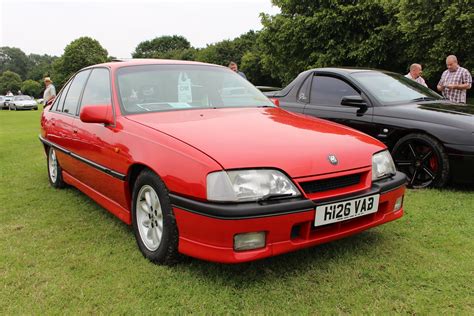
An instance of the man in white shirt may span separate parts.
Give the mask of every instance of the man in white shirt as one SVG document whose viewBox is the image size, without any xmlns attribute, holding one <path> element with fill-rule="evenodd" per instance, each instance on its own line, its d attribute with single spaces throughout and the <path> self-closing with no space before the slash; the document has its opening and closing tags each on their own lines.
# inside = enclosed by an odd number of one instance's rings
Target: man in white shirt
<svg viewBox="0 0 474 316">
<path fill-rule="evenodd" d="M 426 84 L 424 79 L 421 76 L 422 70 L 422 66 L 419 64 L 415 63 L 410 66 L 410 72 L 406 75 L 404 76 L 415 81 L 427 87 L 427 84 Z"/>
<path fill-rule="evenodd" d="M 51 79 L 49 78 L 51 77 L 46 77 L 45 76 L 44 81 L 46 87 L 43 96 L 43 104 L 46 105 L 50 99 L 54 98 L 56 95 L 56 91 Z"/>
</svg>

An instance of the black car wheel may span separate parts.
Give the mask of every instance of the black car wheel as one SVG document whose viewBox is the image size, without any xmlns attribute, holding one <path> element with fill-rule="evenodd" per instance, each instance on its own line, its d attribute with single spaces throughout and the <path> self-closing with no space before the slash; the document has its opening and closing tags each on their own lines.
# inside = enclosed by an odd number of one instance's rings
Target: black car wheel
<svg viewBox="0 0 474 316">
<path fill-rule="evenodd" d="M 407 135 L 399 140 L 394 147 L 392 151 L 392 155 L 395 163 L 398 170 L 404 172 L 408 178 L 408 187 L 417 188 L 433 187 L 438 188 L 442 187 L 447 183 L 449 176 L 449 164 L 448 157 L 442 145 L 435 139 L 427 135 L 415 133 Z"/>
<path fill-rule="evenodd" d="M 138 177 L 135 183 L 133 191 L 132 208 L 132 224 L 135 236 L 138 246 L 144 257 L 155 263 L 168 264 L 172 264 L 176 262 L 178 257 L 178 231 L 167 188 L 163 182 L 156 174 L 149 170 L 144 170 Z"/>
</svg>

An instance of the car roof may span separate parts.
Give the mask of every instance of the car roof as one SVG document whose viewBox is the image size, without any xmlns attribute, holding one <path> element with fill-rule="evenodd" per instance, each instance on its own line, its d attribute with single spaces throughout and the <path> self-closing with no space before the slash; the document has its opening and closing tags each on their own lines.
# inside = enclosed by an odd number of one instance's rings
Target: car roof
<svg viewBox="0 0 474 316">
<path fill-rule="evenodd" d="M 347 67 L 326 67 L 324 68 L 316 68 L 311 70 L 314 71 L 325 71 L 342 74 L 349 74 L 361 72 L 372 72 L 391 73 L 388 71 L 377 69 L 367 68 Z"/>
<path fill-rule="evenodd" d="M 105 66 L 110 68 L 115 69 L 128 66 L 143 65 L 202 65 L 220 67 L 225 68 L 225 67 L 213 64 L 204 63 L 200 62 L 179 60 L 163 59 L 116 59 L 110 62 L 99 64 L 84 68 L 85 69 L 100 66 Z"/>
</svg>

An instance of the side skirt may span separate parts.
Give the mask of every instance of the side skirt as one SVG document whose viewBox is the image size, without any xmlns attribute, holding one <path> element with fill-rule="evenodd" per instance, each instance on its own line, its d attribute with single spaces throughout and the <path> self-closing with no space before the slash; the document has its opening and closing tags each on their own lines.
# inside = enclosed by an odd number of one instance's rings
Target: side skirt
<svg viewBox="0 0 474 316">
<path fill-rule="evenodd" d="M 91 198 L 101 206 L 117 217 L 128 225 L 131 225 L 131 213 L 127 210 L 112 200 L 93 189 L 64 171 L 62 171 L 63 179 L 67 183 L 75 187 L 84 193 Z"/>
</svg>

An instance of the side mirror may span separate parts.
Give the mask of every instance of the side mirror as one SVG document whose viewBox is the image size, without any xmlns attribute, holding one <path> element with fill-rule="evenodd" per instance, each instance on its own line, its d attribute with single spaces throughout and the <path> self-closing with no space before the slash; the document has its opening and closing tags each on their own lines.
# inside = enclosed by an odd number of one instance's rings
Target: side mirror
<svg viewBox="0 0 474 316">
<path fill-rule="evenodd" d="M 80 121 L 87 123 L 99 123 L 109 125 L 114 123 L 113 118 L 112 108 L 111 104 L 100 104 L 96 105 L 85 105 L 81 107 L 80 114 Z"/>
<path fill-rule="evenodd" d="M 349 106 L 354 107 L 358 107 L 360 108 L 367 107 L 367 103 L 366 102 L 361 96 L 357 95 L 352 95 L 354 96 L 346 96 L 342 98 L 341 105 Z"/>
</svg>

